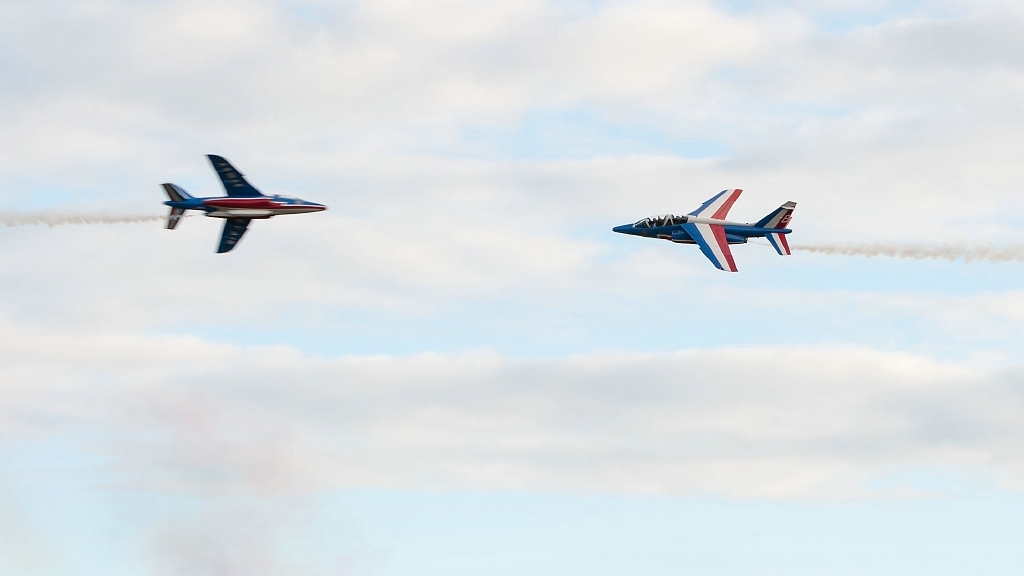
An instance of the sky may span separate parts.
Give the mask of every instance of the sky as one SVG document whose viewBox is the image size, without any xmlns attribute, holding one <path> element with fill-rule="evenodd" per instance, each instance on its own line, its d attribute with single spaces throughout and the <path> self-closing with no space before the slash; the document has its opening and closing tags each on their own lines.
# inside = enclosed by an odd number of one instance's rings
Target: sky
<svg viewBox="0 0 1024 576">
<path fill-rule="evenodd" d="M 655 214 L 689 212 L 723 188 L 744 189 L 729 217 L 753 222 L 788 200 L 797 201 L 791 244 L 1020 249 L 1024 220 L 1024 8 L 1010 0 L 682 1 L 0 0 L 0 218 L 163 215 L 161 182 L 173 182 L 198 197 L 223 193 L 204 155 L 223 154 L 259 189 L 327 204 L 329 211 L 255 222 L 233 253 L 215 254 L 221 222 L 193 216 L 169 232 L 158 222 L 0 226 L 0 575 L 124 575 L 743 574 L 1020 574 L 1024 560 L 1024 263 L 825 254 L 798 250 L 785 259 L 760 243 L 733 247 L 739 273 L 718 272 L 694 247 L 614 234 L 611 227 Z"/>
</svg>

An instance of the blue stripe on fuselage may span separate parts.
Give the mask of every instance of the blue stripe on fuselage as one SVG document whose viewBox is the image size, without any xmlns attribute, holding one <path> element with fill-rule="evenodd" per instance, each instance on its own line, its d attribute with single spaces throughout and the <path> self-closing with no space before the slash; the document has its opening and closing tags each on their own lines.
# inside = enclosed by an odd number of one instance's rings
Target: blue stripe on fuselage
<svg viewBox="0 0 1024 576">
<path fill-rule="evenodd" d="M 190 198 L 182 201 L 164 201 L 163 203 L 169 207 L 187 210 L 202 210 L 208 212 L 215 210 L 204 205 L 204 201 L 209 198 Z"/>
</svg>

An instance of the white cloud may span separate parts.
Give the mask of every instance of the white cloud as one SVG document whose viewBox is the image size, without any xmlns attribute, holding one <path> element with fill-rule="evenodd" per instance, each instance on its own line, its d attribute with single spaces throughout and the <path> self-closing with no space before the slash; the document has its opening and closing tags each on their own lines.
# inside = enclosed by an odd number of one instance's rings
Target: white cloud
<svg viewBox="0 0 1024 576">
<path fill-rule="evenodd" d="M 1001 369 L 978 363 L 937 361 L 925 356 L 852 347 L 764 348 L 681 351 L 673 354 L 594 355 L 524 362 L 490 354 L 315 358 L 287 348 L 242 348 L 189 338 L 75 337 L 32 334 L 6 329 L 1 347 L 5 436 L 51 435 L 79 429 L 100 430 L 98 449 L 113 459 L 111 474 L 137 486 L 173 490 L 290 493 L 349 486 L 511 489 L 593 490 L 669 494 L 717 493 L 741 497 L 844 497 L 887 492 L 871 485 L 909 469 L 985 476 L 1008 487 L 1021 487 L 1020 368 Z"/>
</svg>

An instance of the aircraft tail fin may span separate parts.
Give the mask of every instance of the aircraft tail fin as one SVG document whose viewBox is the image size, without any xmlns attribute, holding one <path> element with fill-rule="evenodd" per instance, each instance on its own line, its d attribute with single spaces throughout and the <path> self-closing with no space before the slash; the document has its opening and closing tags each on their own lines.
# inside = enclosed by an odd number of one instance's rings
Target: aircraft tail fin
<svg viewBox="0 0 1024 576">
<path fill-rule="evenodd" d="M 753 225 L 758 228 L 781 229 L 786 228 L 790 221 L 796 206 L 796 202 L 788 201 L 774 211 L 770 213 Z"/>
</svg>

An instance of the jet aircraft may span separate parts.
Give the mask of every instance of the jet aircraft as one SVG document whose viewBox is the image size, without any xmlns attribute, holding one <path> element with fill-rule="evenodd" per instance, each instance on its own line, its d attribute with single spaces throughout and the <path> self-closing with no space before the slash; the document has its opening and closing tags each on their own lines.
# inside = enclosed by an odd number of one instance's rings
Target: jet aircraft
<svg viewBox="0 0 1024 576">
<path fill-rule="evenodd" d="M 744 244 L 752 237 L 766 237 L 779 255 L 790 255 L 791 251 L 785 235 L 792 231 L 787 228 L 796 205 L 791 200 L 755 223 L 743 223 L 726 220 L 727 214 L 743 190 L 729 189 L 721 192 L 704 203 L 696 210 L 686 215 L 663 215 L 646 218 L 634 223 L 613 227 L 614 232 L 639 236 L 657 238 L 685 244 L 697 244 L 703 253 L 718 269 L 735 272 L 737 268 L 730 249 L 731 244 Z"/>
<path fill-rule="evenodd" d="M 223 253 L 232 250 L 246 231 L 251 219 L 267 219 L 278 215 L 325 211 L 327 206 L 291 197 L 279 195 L 266 196 L 253 187 L 225 158 L 215 155 L 207 155 L 220 178 L 228 196 L 221 197 L 194 198 L 181 188 L 171 183 L 161 184 L 170 200 L 163 203 L 171 208 L 165 228 L 173 230 L 187 210 L 203 210 L 206 216 L 226 219 L 217 253 Z"/>
</svg>

